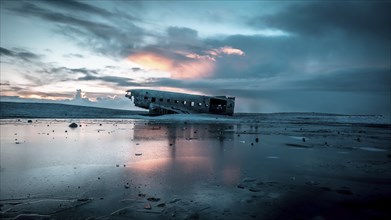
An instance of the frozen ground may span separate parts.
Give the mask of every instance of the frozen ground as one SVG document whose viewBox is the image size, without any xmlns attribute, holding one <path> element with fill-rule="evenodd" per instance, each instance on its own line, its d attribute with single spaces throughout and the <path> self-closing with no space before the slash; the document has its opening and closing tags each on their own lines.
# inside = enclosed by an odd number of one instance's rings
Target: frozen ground
<svg viewBox="0 0 391 220">
<path fill-rule="evenodd" d="M 1 138 L 0 159 L 0 218 L 9 219 L 232 219 L 389 219 L 391 215 L 390 207 L 391 201 L 391 127 L 389 119 L 382 116 L 356 116 L 298 113 L 292 114 L 240 114 L 233 117 L 220 117 L 205 115 L 169 115 L 157 117 L 135 116 L 136 119 L 33 119 L 0 119 Z M 76 128 L 67 127 L 72 122 L 82 125 Z"/>
</svg>

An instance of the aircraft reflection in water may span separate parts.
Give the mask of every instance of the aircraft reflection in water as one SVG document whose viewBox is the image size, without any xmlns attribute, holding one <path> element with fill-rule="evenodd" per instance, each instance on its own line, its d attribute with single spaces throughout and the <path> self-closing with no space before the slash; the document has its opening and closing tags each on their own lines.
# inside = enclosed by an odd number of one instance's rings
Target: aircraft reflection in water
<svg viewBox="0 0 391 220">
<path fill-rule="evenodd" d="M 127 90 L 126 97 L 134 101 L 135 106 L 140 107 L 145 109 L 149 109 L 149 114 L 152 115 L 175 114 L 180 113 L 184 114 L 199 113 L 206 113 L 226 115 L 234 115 L 235 97 L 217 96 L 209 96 L 195 95 L 180 93 L 161 91 L 156 90 L 138 89 L 133 90 Z"/>
<path fill-rule="evenodd" d="M 133 131 L 133 141 L 138 144 L 130 155 L 134 155 L 141 152 L 143 156 L 133 156 L 131 168 L 146 175 L 154 174 L 159 175 L 169 175 L 161 179 L 166 179 L 167 183 L 175 185 L 180 184 L 172 182 L 173 175 L 182 176 L 187 175 L 191 173 L 191 177 L 187 177 L 188 184 L 200 178 L 210 178 L 209 174 L 212 172 L 228 184 L 232 184 L 240 180 L 240 161 L 233 158 L 234 156 L 226 152 L 227 148 L 231 149 L 235 138 L 234 133 L 229 131 L 234 130 L 234 126 L 230 125 L 214 124 L 203 125 L 193 124 L 187 124 L 179 125 L 175 123 L 171 124 L 149 123 L 135 123 Z M 178 179 L 179 182 L 186 180 Z"/>
</svg>

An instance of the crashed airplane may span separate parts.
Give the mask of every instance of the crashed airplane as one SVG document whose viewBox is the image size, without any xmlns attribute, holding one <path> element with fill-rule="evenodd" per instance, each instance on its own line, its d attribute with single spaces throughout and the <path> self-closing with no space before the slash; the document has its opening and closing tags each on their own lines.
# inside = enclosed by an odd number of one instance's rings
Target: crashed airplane
<svg viewBox="0 0 391 220">
<path fill-rule="evenodd" d="M 235 97 L 217 96 L 208 96 L 187 94 L 154 90 L 140 89 L 135 89 L 127 91 L 126 97 L 134 101 L 135 106 L 140 107 L 145 109 L 149 109 L 149 114 L 152 115 L 175 114 L 182 114 L 205 113 L 225 115 L 229 115 L 232 116 L 234 112 L 235 101 Z"/>
</svg>

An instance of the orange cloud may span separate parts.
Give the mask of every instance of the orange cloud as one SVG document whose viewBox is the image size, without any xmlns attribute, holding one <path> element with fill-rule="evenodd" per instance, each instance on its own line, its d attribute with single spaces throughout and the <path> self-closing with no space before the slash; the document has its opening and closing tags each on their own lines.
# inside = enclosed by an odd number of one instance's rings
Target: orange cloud
<svg viewBox="0 0 391 220">
<path fill-rule="evenodd" d="M 185 54 L 186 57 L 194 59 L 203 59 L 212 61 L 216 61 L 214 57 L 213 56 L 203 55 L 199 55 L 195 53 L 188 53 L 190 54 Z"/>
<path fill-rule="evenodd" d="M 164 71 L 170 73 L 172 78 L 199 78 L 208 76 L 212 74 L 215 69 L 216 62 L 216 58 L 221 57 L 222 54 L 242 56 L 246 54 L 241 50 L 227 46 L 222 47 L 210 50 L 203 52 L 207 55 L 202 55 L 195 53 L 191 53 L 184 51 L 175 51 L 176 55 L 181 55 L 189 58 L 188 60 L 176 61 L 162 55 L 151 52 L 142 52 L 130 55 L 127 59 L 147 69 Z"/>
<path fill-rule="evenodd" d="M 218 48 L 217 51 L 218 53 L 222 53 L 230 55 L 237 55 L 241 56 L 245 55 L 245 54 L 242 50 L 234 48 L 227 46 L 223 46 L 225 47 Z"/>
<path fill-rule="evenodd" d="M 190 56 L 187 58 L 194 58 L 187 61 L 176 62 L 168 58 L 161 55 L 148 52 L 142 52 L 135 54 L 129 56 L 128 59 L 133 62 L 147 69 L 165 71 L 170 73 L 172 78 L 195 78 L 204 77 L 210 75 L 214 70 L 214 64 L 211 60 L 197 59 Z"/>
<path fill-rule="evenodd" d="M 165 71 L 169 71 L 172 69 L 173 65 L 173 61 L 163 56 L 149 52 L 142 52 L 140 53 L 131 55 L 127 58 L 131 61 L 145 68 L 159 70 Z"/>
<path fill-rule="evenodd" d="M 174 78 L 197 78 L 204 77 L 208 76 L 213 73 L 215 68 L 215 64 L 213 61 L 209 60 L 199 59 L 201 60 L 195 59 L 197 60 L 188 61 L 180 63 L 173 69 L 172 76 Z"/>
</svg>

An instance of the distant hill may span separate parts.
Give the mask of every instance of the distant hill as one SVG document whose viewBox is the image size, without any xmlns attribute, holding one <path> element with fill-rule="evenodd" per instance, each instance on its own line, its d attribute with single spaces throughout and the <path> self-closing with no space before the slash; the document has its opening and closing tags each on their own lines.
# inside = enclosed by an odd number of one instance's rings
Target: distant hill
<svg viewBox="0 0 391 220">
<path fill-rule="evenodd" d="M 65 118 L 131 118 L 135 115 L 145 115 L 148 113 L 145 111 L 132 111 L 112 109 L 101 108 L 81 106 L 61 104 L 47 103 L 31 103 L 9 102 L 0 102 L 0 118 L 4 119 L 5 118 L 54 118 L 58 119 Z"/>
</svg>

